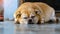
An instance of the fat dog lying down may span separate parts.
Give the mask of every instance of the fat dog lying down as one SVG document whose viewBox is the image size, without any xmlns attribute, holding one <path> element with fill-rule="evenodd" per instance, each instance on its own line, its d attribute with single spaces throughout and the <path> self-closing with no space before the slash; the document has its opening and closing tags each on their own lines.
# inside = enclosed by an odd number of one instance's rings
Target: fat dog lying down
<svg viewBox="0 0 60 34">
<path fill-rule="evenodd" d="M 19 8 L 18 8 L 14 14 L 14 19 L 16 23 L 25 24 L 34 24 L 32 23 L 36 24 L 39 23 L 37 24 L 48 22 L 50 20 L 51 20 L 55 22 L 57 21 L 57 19 L 55 15 L 55 10 L 51 7 L 45 3 L 39 2 L 28 2 L 21 4 Z"/>
</svg>

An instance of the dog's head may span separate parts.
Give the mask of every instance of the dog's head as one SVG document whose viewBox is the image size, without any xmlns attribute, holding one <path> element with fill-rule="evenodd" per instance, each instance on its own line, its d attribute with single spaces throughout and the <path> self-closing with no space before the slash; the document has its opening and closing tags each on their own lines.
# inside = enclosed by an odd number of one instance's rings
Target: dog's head
<svg viewBox="0 0 60 34">
<path fill-rule="evenodd" d="M 19 14 L 18 13 L 16 17 L 19 19 L 16 19 L 20 22 L 19 23 L 23 24 L 21 23 L 29 24 L 38 23 L 38 22 L 40 18 L 39 17 L 41 16 L 39 16 L 41 12 L 40 13 L 40 9 L 39 11 L 38 9 L 27 6 L 25 7 L 27 8 L 24 7 L 18 10 L 17 12 L 21 12 Z"/>
</svg>

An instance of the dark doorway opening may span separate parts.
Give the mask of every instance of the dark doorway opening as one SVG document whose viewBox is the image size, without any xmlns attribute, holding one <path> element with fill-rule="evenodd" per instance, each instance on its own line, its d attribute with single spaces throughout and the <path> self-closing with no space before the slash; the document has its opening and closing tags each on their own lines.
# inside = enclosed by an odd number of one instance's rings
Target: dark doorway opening
<svg viewBox="0 0 60 34">
<path fill-rule="evenodd" d="M 42 2 L 46 3 L 51 6 L 56 10 L 60 10 L 60 0 L 24 0 L 24 2 Z"/>
</svg>

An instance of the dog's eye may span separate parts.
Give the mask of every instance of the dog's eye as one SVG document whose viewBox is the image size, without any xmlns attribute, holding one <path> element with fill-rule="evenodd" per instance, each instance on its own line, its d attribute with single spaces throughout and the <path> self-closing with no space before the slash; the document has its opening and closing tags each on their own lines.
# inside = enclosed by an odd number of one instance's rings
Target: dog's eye
<svg viewBox="0 0 60 34">
<path fill-rule="evenodd" d="M 31 16 L 31 18 L 34 18 L 36 16 Z"/>
<path fill-rule="evenodd" d="M 24 19 L 27 19 L 29 17 L 24 17 Z"/>
</svg>

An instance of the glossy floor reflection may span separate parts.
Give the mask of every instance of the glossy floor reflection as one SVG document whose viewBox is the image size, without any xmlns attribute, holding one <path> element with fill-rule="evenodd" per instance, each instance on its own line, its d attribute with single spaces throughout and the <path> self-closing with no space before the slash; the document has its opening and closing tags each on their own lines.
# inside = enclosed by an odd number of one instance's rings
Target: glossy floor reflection
<svg viewBox="0 0 60 34">
<path fill-rule="evenodd" d="M 0 22 L 0 34 L 3 34 L 4 32 L 4 30 L 2 22 Z"/>
<path fill-rule="evenodd" d="M 2 22 L 0 25 L 1 26 L 0 29 L 0 34 L 60 34 L 60 24 L 47 24 L 43 25 L 31 24 L 27 25 L 21 24 L 14 24 L 14 22 L 12 21 L 4 21 L 6 22 Z"/>
</svg>

